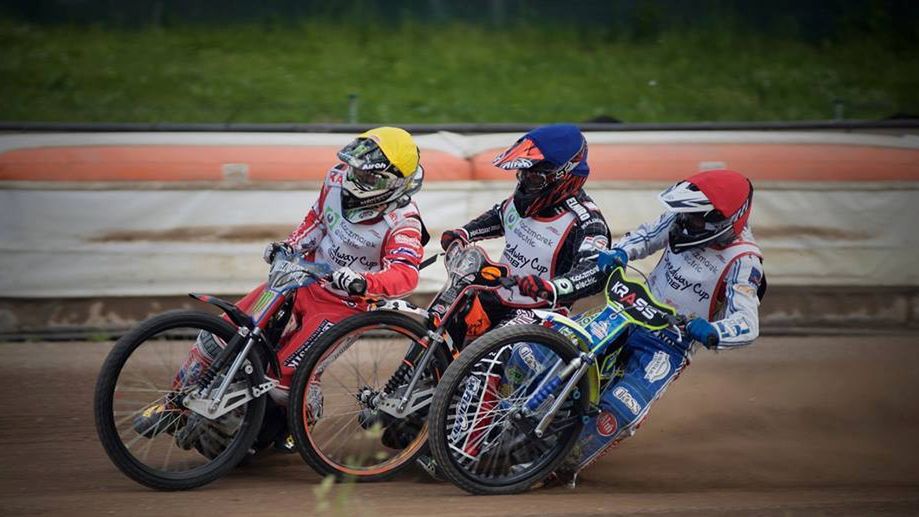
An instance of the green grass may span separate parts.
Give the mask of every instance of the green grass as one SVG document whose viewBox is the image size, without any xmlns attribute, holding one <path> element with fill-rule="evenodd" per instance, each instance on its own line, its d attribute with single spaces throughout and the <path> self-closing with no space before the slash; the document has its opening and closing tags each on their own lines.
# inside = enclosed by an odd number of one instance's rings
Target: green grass
<svg viewBox="0 0 919 517">
<path fill-rule="evenodd" d="M 736 121 L 832 119 L 834 100 L 844 101 L 846 118 L 882 118 L 897 112 L 919 113 L 919 54 L 914 50 L 894 52 L 872 38 L 851 38 L 845 43 L 814 45 L 729 31 L 672 31 L 646 43 L 608 37 L 608 33 L 562 29 L 550 32 L 523 27 L 499 31 L 466 25 L 379 27 L 333 26 L 315 22 L 275 29 L 256 26 L 127 30 L 31 26 L 7 21 L 0 24 L 0 120 L 148 122 L 347 122 L 349 93 L 358 94 L 360 123 L 525 122 L 580 121 L 608 114 L 626 122 Z"/>
</svg>

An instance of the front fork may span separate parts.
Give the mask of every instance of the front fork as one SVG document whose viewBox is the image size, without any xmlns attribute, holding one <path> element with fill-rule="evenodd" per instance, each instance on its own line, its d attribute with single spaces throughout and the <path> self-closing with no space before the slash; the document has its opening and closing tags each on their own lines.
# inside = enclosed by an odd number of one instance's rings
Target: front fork
<svg viewBox="0 0 919 517">
<path fill-rule="evenodd" d="M 590 352 L 583 352 L 569 363 L 556 375 L 547 376 L 540 386 L 527 400 L 522 411 L 514 417 L 519 419 L 525 416 L 534 416 L 548 401 L 548 408 L 535 428 L 534 433 L 537 438 L 542 438 L 561 406 L 590 368 L 595 362 L 595 355 Z M 557 396 L 552 393 L 565 381 L 565 385 Z"/>
<path fill-rule="evenodd" d="M 215 359 L 206 372 L 203 372 L 198 384 L 198 389 L 184 398 L 183 405 L 195 412 L 209 419 L 215 419 L 265 393 L 279 384 L 278 380 L 268 379 L 254 387 L 236 390 L 227 394 L 233 380 L 239 371 L 256 341 L 262 339 L 262 330 L 257 326 L 251 331 L 246 327 L 240 327 L 237 333 Z M 232 358 L 232 362 L 214 392 L 214 382 L 218 374 Z M 245 370 L 247 374 L 251 373 L 251 365 L 247 365 Z"/>
<path fill-rule="evenodd" d="M 436 331 L 428 331 L 427 335 L 418 344 L 423 350 L 420 356 L 414 364 L 412 374 L 407 387 L 402 395 L 398 400 L 394 400 L 389 393 L 381 393 L 377 396 L 373 406 L 395 418 L 402 419 L 413 413 L 430 402 L 430 398 L 426 392 L 415 393 L 415 388 L 426 370 L 432 359 L 436 348 L 444 343 L 443 334 Z M 415 349 L 407 353 L 407 360 L 411 359 L 419 352 Z M 399 375 L 398 369 L 394 375 Z"/>
</svg>

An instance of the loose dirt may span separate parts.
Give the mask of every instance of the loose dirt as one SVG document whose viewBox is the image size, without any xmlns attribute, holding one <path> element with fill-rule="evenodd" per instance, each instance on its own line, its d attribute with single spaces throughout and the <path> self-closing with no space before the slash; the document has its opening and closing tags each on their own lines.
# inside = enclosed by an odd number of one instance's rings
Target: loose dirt
<svg viewBox="0 0 919 517">
<path fill-rule="evenodd" d="M 919 334 L 869 338 L 790 337 L 763 338 L 749 349 L 717 354 L 701 351 L 689 368 L 662 398 L 638 433 L 585 472 L 576 490 L 561 487 L 505 497 L 472 497 L 447 483 L 430 481 L 420 472 L 410 472 L 389 483 L 327 486 L 296 455 L 266 454 L 207 487 L 183 493 L 158 493 L 131 482 L 112 465 L 96 439 L 92 415 L 92 393 L 97 372 L 112 343 L 34 343 L 0 344 L 0 375 L 4 387 L 0 402 L 0 513 L 7 515 L 41 514 L 282 515 L 541 515 L 677 514 L 684 515 L 916 515 L 919 510 Z"/>
</svg>

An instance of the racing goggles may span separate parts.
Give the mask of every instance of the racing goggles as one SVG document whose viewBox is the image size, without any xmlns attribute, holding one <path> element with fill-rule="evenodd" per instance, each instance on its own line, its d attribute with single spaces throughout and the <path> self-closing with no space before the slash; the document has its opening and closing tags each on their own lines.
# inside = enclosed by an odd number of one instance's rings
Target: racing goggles
<svg viewBox="0 0 919 517">
<path fill-rule="evenodd" d="M 525 191 L 536 191 L 541 190 L 557 182 L 563 175 L 563 169 L 554 165 L 547 161 L 543 161 L 529 168 L 518 170 L 516 175 L 518 182 Z"/>
<path fill-rule="evenodd" d="M 682 212 L 677 215 L 677 222 L 679 226 L 692 234 L 699 234 L 707 232 L 714 232 L 723 228 L 725 224 L 729 222 L 718 210 L 710 210 L 706 212 Z"/>
<path fill-rule="evenodd" d="M 349 164 L 347 175 L 347 179 L 354 183 L 360 189 L 366 191 L 373 191 L 390 190 L 398 188 L 405 184 L 405 178 L 399 177 L 393 174 L 390 170 L 392 166 L 380 171 L 376 170 L 365 170 Z"/>
</svg>

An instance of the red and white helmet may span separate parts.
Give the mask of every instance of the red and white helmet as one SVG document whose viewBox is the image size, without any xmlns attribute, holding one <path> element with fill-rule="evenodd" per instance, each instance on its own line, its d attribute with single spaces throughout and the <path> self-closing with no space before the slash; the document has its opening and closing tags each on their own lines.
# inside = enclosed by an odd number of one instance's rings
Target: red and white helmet
<svg viewBox="0 0 919 517">
<path fill-rule="evenodd" d="M 703 246 L 728 244 L 739 236 L 747 223 L 751 209 L 753 189 L 751 182 L 740 173 L 732 170 L 719 169 L 701 172 L 676 184 L 659 194 L 658 199 L 672 212 L 676 212 L 677 216 L 669 231 L 669 242 L 671 250 L 676 253 Z"/>
</svg>

